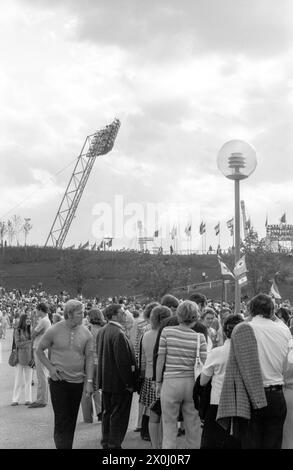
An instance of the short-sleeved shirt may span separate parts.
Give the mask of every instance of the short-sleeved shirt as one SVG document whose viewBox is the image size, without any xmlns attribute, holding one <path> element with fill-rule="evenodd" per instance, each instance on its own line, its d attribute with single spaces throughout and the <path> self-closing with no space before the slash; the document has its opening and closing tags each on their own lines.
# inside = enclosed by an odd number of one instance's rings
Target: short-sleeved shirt
<svg viewBox="0 0 293 470">
<path fill-rule="evenodd" d="M 47 330 L 47 329 L 51 327 L 51 323 L 49 319 L 48 315 L 47 315 L 42 318 L 40 318 L 34 330 L 34 331 L 39 332 L 43 332 L 37 336 L 34 340 L 33 347 L 36 349 L 39 345 L 43 336 Z"/>
<path fill-rule="evenodd" d="M 221 393 L 225 375 L 226 367 L 228 360 L 230 349 L 230 339 L 226 339 L 224 345 L 211 350 L 208 353 L 206 361 L 203 367 L 202 373 L 209 377 L 213 377 L 212 378 L 211 386 L 212 384 L 211 392 L 210 405 L 218 405 L 219 403 Z"/>
<path fill-rule="evenodd" d="M 50 361 L 55 367 L 61 371 L 60 374 L 63 380 L 75 383 L 80 383 L 84 381 L 85 373 L 85 363 L 86 357 L 93 354 L 93 336 L 87 328 L 81 325 L 74 328 L 70 328 L 67 326 L 65 321 L 60 321 L 48 329 L 42 339 L 47 345 L 49 342 L 50 354 Z"/>
<path fill-rule="evenodd" d="M 260 365 L 264 387 L 273 385 L 284 384 L 284 379 L 283 374 L 285 362 L 289 349 L 289 341 L 291 340 L 292 336 L 288 327 L 281 321 L 280 322 L 265 318 L 257 314 L 250 322 L 250 324 L 253 329 L 257 342 Z"/>
</svg>

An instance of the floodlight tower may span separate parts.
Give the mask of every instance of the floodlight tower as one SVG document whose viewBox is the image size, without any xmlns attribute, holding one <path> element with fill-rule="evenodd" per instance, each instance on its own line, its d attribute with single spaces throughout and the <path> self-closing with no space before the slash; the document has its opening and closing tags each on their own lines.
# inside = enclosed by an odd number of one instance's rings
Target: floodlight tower
<svg viewBox="0 0 293 470">
<path fill-rule="evenodd" d="M 46 247 L 50 240 L 55 248 L 62 248 L 80 200 L 88 179 L 96 158 L 98 156 L 104 155 L 112 150 L 117 135 L 121 124 L 119 119 L 115 119 L 112 123 L 91 135 L 87 136 L 81 151 L 62 200 L 45 244 Z"/>
</svg>

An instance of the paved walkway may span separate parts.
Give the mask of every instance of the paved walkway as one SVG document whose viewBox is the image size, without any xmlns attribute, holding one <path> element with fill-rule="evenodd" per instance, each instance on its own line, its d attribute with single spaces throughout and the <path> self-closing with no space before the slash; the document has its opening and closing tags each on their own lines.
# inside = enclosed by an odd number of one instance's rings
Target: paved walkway
<svg viewBox="0 0 293 470">
<path fill-rule="evenodd" d="M 0 339 L 0 449 L 54 449 L 53 432 L 53 412 L 51 402 L 47 407 L 34 409 L 30 409 L 23 405 L 11 407 L 11 402 L 14 379 L 14 369 L 8 365 L 8 360 L 12 343 L 12 330 L 8 329 L 6 340 Z M 73 448 L 78 449 L 100 449 L 101 425 L 98 421 L 91 424 L 83 423 L 82 413 L 80 409 L 77 424 Z M 141 440 L 139 433 L 132 432 L 136 424 L 138 404 L 138 397 L 135 393 L 133 401 L 128 431 L 123 444 L 123 449 L 151 449 L 150 442 Z M 184 437 L 178 439 L 178 448 L 184 448 Z M 36 384 L 33 388 L 33 399 L 35 399 L 36 393 Z"/>
</svg>

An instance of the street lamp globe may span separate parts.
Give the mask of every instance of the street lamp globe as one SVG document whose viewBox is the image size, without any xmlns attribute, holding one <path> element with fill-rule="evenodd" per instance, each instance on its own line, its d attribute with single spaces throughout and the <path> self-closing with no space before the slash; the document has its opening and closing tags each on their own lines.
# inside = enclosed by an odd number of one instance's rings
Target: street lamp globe
<svg viewBox="0 0 293 470">
<path fill-rule="evenodd" d="M 234 225 L 235 247 L 235 266 L 240 258 L 240 181 L 248 177 L 255 170 L 257 162 L 255 149 L 249 144 L 240 140 L 230 140 L 222 146 L 218 153 L 217 162 L 219 170 L 229 179 L 234 180 L 235 213 Z M 236 277 L 235 282 L 235 313 L 240 313 L 241 289 L 240 281 Z"/>
<path fill-rule="evenodd" d="M 218 153 L 217 162 L 219 170 L 222 172 L 224 176 L 232 180 L 237 180 L 239 181 L 248 177 L 255 169 L 257 164 L 256 153 L 254 147 L 247 143 L 243 141 L 239 140 L 230 140 L 224 144 L 221 148 Z"/>
</svg>

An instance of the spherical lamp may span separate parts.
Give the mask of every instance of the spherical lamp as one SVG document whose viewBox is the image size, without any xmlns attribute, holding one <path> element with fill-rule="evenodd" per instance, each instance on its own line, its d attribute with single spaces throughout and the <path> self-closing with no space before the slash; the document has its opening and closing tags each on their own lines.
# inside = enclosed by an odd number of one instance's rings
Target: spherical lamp
<svg viewBox="0 0 293 470">
<path fill-rule="evenodd" d="M 240 181 L 249 177 L 249 175 L 253 173 L 257 165 L 256 152 L 253 146 L 241 140 L 230 140 L 222 146 L 218 153 L 217 162 L 219 170 L 229 179 L 234 180 L 235 196 L 235 228 L 234 232 L 235 236 L 235 264 L 237 263 L 240 257 Z M 241 290 L 238 279 L 235 279 L 235 313 L 240 313 Z"/>
</svg>

